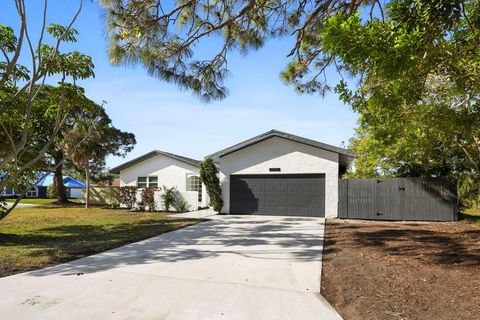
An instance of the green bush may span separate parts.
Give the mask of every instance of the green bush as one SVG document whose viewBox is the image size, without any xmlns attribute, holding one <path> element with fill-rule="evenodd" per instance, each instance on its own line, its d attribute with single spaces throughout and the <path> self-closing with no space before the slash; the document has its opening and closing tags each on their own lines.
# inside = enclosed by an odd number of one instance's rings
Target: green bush
<svg viewBox="0 0 480 320">
<path fill-rule="evenodd" d="M 47 198 L 50 199 L 57 199 L 57 189 L 55 184 L 52 184 L 47 187 Z"/>
<path fill-rule="evenodd" d="M 214 163 L 213 158 L 207 158 L 200 163 L 200 174 L 202 182 L 204 183 L 212 205 L 214 210 L 220 213 L 223 207 L 223 201 L 221 191 L 220 182 L 218 176 L 218 170 Z"/>
<path fill-rule="evenodd" d="M 189 206 L 188 202 L 183 199 L 177 199 L 175 203 L 175 206 L 178 212 L 182 212 L 180 213 L 187 212 L 189 210 Z"/>
<path fill-rule="evenodd" d="M 105 205 L 104 208 L 109 209 L 118 209 L 120 208 L 120 204 L 117 202 L 113 202 L 113 203 Z"/>
<path fill-rule="evenodd" d="M 175 205 L 176 201 L 176 197 L 177 191 L 175 187 L 167 188 L 166 186 L 162 186 L 162 193 L 161 197 L 163 202 L 164 210 L 169 213 L 171 207 Z"/>
<path fill-rule="evenodd" d="M 473 208 L 477 207 L 480 202 L 480 176 L 471 172 L 470 174 L 463 174 L 459 176 L 458 183 L 458 196 L 460 200 L 461 205 L 467 208 Z"/>
</svg>

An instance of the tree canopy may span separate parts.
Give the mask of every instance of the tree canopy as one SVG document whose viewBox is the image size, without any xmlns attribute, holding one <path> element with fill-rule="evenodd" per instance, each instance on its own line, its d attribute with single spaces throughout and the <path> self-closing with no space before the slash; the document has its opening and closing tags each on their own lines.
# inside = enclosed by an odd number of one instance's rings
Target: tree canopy
<svg viewBox="0 0 480 320">
<path fill-rule="evenodd" d="M 12 12 L 18 19 L 19 27 L 16 31 L 12 27 L 0 24 L 0 192 L 8 185 L 24 195 L 31 186 L 40 180 L 37 173 L 60 167 L 59 177 L 61 181 L 61 167 L 66 154 L 65 149 L 67 133 L 72 131 L 80 121 L 90 121 L 95 123 L 94 133 L 100 137 L 95 143 L 96 148 L 91 159 L 102 163 L 108 154 L 123 155 L 130 150 L 135 142 L 133 134 L 120 131 L 111 125 L 111 121 L 103 108 L 87 98 L 76 81 L 94 76 L 92 58 L 77 51 L 63 51 L 63 44 L 68 43 L 75 43 L 78 32 L 73 26 L 82 9 L 83 1 L 78 0 L 78 7 L 67 24 L 63 25 L 48 22 L 48 1 L 43 1 L 43 10 L 35 15 L 42 21 L 37 25 L 28 18 L 25 0 L 14 0 L 16 12 Z M 0 221 L 15 207 L 16 203 L 8 209 L 0 204 Z M 79 144 L 75 146 L 69 145 L 69 152 L 84 146 Z M 45 84 L 57 82 L 53 87 Z M 85 137 L 82 144 L 89 138 Z"/>
<path fill-rule="evenodd" d="M 57 105 L 63 106 L 63 102 L 68 101 L 68 95 L 77 90 L 76 81 L 94 76 L 92 61 L 90 57 L 77 51 L 65 52 L 61 51 L 63 44 L 75 42 L 78 32 L 72 27 L 82 8 L 83 1 L 79 0 L 79 7 L 65 26 L 47 22 L 48 2 L 43 2 L 44 9 L 39 16 L 41 23 L 34 33 L 27 15 L 25 0 L 14 0 L 16 12 L 11 13 L 18 18 L 19 28 L 15 32 L 12 27 L 0 24 L 0 130 L 2 137 L 0 145 L 0 190 L 13 184 L 21 187 L 17 190 L 25 193 L 34 180 L 36 168 L 45 156 L 55 138 L 61 129 L 68 106 L 59 108 L 54 112 L 46 114 L 36 113 L 35 102 L 42 87 L 52 76 L 58 79 L 59 92 Z M 42 118 L 48 118 L 55 119 L 55 124 L 50 133 L 50 138 L 42 143 L 36 136 L 37 129 L 36 120 L 38 116 Z M 0 209 L 0 221 L 11 211 L 16 204 L 11 208 L 7 210 Z M 22 65 L 20 61 L 30 64 Z"/>
</svg>

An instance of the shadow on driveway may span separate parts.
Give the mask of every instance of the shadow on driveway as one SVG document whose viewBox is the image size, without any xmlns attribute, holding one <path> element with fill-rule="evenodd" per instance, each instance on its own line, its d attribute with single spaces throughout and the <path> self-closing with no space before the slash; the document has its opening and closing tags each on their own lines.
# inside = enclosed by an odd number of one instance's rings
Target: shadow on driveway
<svg viewBox="0 0 480 320">
<path fill-rule="evenodd" d="M 190 260 L 210 259 L 227 254 L 231 254 L 246 258 L 265 259 L 283 259 L 287 256 L 294 261 L 304 262 L 317 261 L 321 259 L 323 243 L 323 231 L 324 219 L 299 218 L 291 217 L 257 217 L 253 218 L 246 216 L 216 216 L 212 220 L 108 251 L 63 264 L 31 272 L 30 276 L 43 276 L 55 274 L 70 275 L 80 273 L 93 273 L 127 265 L 151 264 L 161 262 L 176 262 Z M 67 234 L 71 231 L 67 228 L 54 231 Z"/>
</svg>

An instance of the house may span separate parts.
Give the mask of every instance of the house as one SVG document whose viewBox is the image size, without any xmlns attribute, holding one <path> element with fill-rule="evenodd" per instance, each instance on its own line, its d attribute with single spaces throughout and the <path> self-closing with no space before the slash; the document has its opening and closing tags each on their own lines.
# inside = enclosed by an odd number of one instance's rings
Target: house
<svg viewBox="0 0 480 320">
<path fill-rule="evenodd" d="M 86 184 L 69 176 L 63 175 L 63 182 L 66 188 L 67 193 L 67 197 L 70 198 L 81 199 L 83 190 L 86 186 Z M 39 190 L 37 191 L 37 197 L 47 197 L 47 190 L 49 186 L 54 184 L 54 173 L 49 173 L 43 177 L 32 190 L 29 195 L 27 192 L 27 197 L 35 197 L 35 189 Z"/>
<path fill-rule="evenodd" d="M 195 210 L 201 207 L 207 206 L 208 202 L 206 190 L 200 179 L 199 168 L 200 161 L 193 159 L 158 150 L 155 150 L 148 153 L 109 170 L 113 174 L 119 174 L 120 178 L 120 186 L 135 186 L 140 189 L 147 187 L 161 188 L 164 186 L 168 188 L 175 187 L 184 200 L 188 203 L 191 210 Z M 155 193 L 157 202 L 161 202 L 159 198 L 159 193 Z"/>
<path fill-rule="evenodd" d="M 36 178 L 41 179 L 33 187 L 29 189 L 25 195 L 25 197 L 30 198 L 47 198 L 47 190 L 49 186 L 54 184 L 54 173 L 49 173 L 45 175 L 45 173 L 38 173 Z M 66 188 L 68 198 L 72 198 L 81 199 L 83 190 L 86 186 L 86 184 L 73 178 L 68 176 L 64 176 L 63 181 Z M 5 188 L 1 195 L 7 197 L 13 197 L 20 196 L 20 194 L 14 190 L 9 188 Z"/>
<path fill-rule="evenodd" d="M 241 213 L 254 214 L 298 216 L 336 217 L 338 212 L 338 185 L 339 177 L 345 172 L 354 158 L 355 154 L 348 150 L 276 130 L 272 130 L 210 155 L 215 161 L 219 168 L 222 192 L 224 203 L 224 212 L 235 214 Z"/>
<path fill-rule="evenodd" d="M 229 213 L 329 217 L 336 217 L 338 205 L 338 179 L 347 169 L 354 157 L 353 153 L 345 149 L 275 130 L 272 130 L 210 155 L 219 168 L 224 206 L 223 212 Z M 153 151 L 110 170 L 111 173 L 119 174 L 121 186 L 135 186 L 142 188 L 149 186 L 160 187 L 164 185 L 168 187 L 176 187 L 193 208 L 208 205 L 206 191 L 199 177 L 199 161 L 181 156 L 157 150 Z M 197 202 L 191 197 L 192 193 L 198 196 Z"/>
</svg>

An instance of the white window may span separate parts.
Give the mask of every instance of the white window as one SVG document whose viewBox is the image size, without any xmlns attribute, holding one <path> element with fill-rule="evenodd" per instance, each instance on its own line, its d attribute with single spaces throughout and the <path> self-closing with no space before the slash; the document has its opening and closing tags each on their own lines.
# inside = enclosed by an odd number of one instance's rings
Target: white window
<svg viewBox="0 0 480 320">
<path fill-rule="evenodd" d="M 38 191 L 37 187 L 33 187 L 29 189 L 26 194 L 26 197 L 34 197 L 32 198 L 38 197 Z"/>
<path fill-rule="evenodd" d="M 147 177 L 137 177 L 137 188 L 142 188 L 151 187 L 158 188 L 158 177 L 156 176 L 151 176 Z"/>
<path fill-rule="evenodd" d="M 146 188 L 148 185 L 147 181 L 147 177 L 138 177 L 137 180 L 137 188 Z"/>
<path fill-rule="evenodd" d="M 158 177 L 154 176 L 150 176 L 149 178 L 148 176 L 148 183 L 149 187 L 153 187 L 158 188 Z"/>
<path fill-rule="evenodd" d="M 198 202 L 202 202 L 202 183 L 200 177 L 196 176 L 191 176 L 187 178 L 187 191 L 197 191 L 198 193 Z"/>
</svg>

